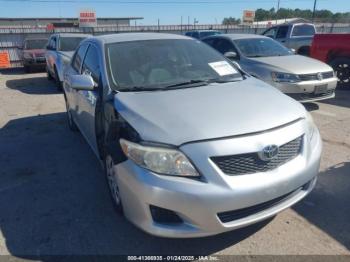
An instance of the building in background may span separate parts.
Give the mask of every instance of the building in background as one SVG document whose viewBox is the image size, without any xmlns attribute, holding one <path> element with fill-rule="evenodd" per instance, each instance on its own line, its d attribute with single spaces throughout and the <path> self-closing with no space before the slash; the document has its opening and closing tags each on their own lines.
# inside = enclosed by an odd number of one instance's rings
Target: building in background
<svg viewBox="0 0 350 262">
<path fill-rule="evenodd" d="M 53 25 L 56 27 L 79 27 L 79 17 L 76 18 L 0 18 L 0 27 L 5 28 L 47 28 L 48 25 Z M 130 26 L 132 21 L 141 20 L 144 18 L 142 17 L 132 17 L 110 18 L 105 18 L 97 17 L 97 27 L 119 26 Z"/>
</svg>

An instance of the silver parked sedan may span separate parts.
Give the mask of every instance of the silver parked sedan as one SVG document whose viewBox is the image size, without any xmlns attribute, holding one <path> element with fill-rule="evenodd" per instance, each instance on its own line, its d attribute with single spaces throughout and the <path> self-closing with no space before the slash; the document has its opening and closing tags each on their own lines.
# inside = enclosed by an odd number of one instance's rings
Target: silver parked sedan
<svg viewBox="0 0 350 262">
<path fill-rule="evenodd" d="M 326 64 L 317 60 L 296 54 L 271 38 L 263 36 L 250 34 L 228 34 L 226 35 L 219 35 L 206 38 L 203 41 L 211 46 L 234 61 L 238 62 L 242 69 L 254 76 L 274 86 L 283 92 L 301 102 L 307 102 L 333 98 L 335 94 L 335 90 L 337 83 L 337 79 L 332 68 Z"/>
<path fill-rule="evenodd" d="M 64 87 L 69 127 L 73 130 L 79 129 L 103 164 L 112 198 L 117 210 L 123 213 L 134 224 L 150 234 L 168 237 L 194 237 L 214 235 L 258 222 L 274 215 L 301 200 L 314 188 L 318 172 L 322 145 L 318 129 L 302 105 L 263 82 L 242 72 L 223 56 L 202 42 L 189 37 L 166 34 L 135 33 L 100 36 L 84 40 L 75 53 L 65 75 Z"/>
</svg>

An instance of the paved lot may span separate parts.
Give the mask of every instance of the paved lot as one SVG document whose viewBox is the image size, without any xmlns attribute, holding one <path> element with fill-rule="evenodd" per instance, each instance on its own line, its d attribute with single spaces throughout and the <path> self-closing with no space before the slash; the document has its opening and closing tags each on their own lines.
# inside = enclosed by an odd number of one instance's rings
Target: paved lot
<svg viewBox="0 0 350 262">
<path fill-rule="evenodd" d="M 63 97 L 45 77 L 43 73 L 25 75 L 20 72 L 3 72 L 0 76 L 0 233 L 0 254 L 10 254 L 16 257 L 26 257 L 30 255 L 61 254 L 239 254 L 350 254 L 350 91 L 339 91 L 335 100 L 307 105 L 321 131 L 324 142 L 324 149 L 318 185 L 311 195 L 301 203 L 283 212 L 274 218 L 253 226 L 214 237 L 182 240 L 156 238 L 143 233 L 115 213 L 107 191 L 107 187 L 98 162 L 89 147 L 80 134 L 70 132 L 66 125 Z"/>
</svg>

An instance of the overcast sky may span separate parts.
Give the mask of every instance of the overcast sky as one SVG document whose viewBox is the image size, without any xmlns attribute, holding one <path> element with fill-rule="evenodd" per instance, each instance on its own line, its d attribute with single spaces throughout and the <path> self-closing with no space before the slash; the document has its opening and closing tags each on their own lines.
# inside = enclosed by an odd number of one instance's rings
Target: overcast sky
<svg viewBox="0 0 350 262">
<path fill-rule="evenodd" d="M 156 24 L 159 18 L 161 24 L 180 24 L 182 15 L 184 24 L 187 22 L 189 16 L 192 24 L 195 17 L 201 24 L 208 23 L 221 23 L 224 17 L 232 16 L 238 18 L 242 16 L 242 10 L 253 10 L 260 8 L 269 9 L 273 7 L 277 7 L 278 0 L 184 0 L 149 0 L 66 0 L 0 0 L 0 17 L 77 17 L 80 10 L 85 9 L 94 9 L 99 17 L 127 17 L 131 16 L 144 17 L 144 19 L 136 22 L 141 25 Z M 334 12 L 350 12 L 350 0 L 317 0 L 317 9 L 328 9 Z M 314 0 L 280 0 L 280 7 L 289 8 L 312 9 Z"/>
</svg>

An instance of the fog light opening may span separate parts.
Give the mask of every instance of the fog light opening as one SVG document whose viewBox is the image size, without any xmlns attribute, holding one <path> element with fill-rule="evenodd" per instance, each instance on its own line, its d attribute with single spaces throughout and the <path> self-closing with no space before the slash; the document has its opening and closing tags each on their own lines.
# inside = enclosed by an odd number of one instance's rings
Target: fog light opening
<svg viewBox="0 0 350 262">
<path fill-rule="evenodd" d="M 183 220 L 173 211 L 155 206 L 151 205 L 150 204 L 150 209 L 152 217 L 154 222 L 162 224 L 179 224 L 183 223 Z"/>
</svg>

